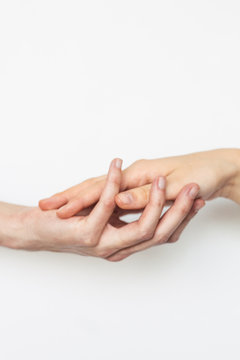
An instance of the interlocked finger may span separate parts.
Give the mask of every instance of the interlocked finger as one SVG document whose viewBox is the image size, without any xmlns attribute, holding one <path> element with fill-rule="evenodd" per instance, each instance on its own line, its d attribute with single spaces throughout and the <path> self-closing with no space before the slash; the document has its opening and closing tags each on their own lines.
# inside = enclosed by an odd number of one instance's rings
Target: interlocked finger
<svg viewBox="0 0 240 360">
<path fill-rule="evenodd" d="M 108 260 L 117 261 L 122 259 L 136 252 L 141 251 L 155 245 L 161 244 L 168 241 L 168 240 L 188 215 L 193 205 L 194 200 L 197 195 L 200 187 L 196 184 L 189 184 L 182 189 L 171 208 L 164 214 L 160 220 L 155 232 L 153 238 L 148 241 L 141 242 L 141 243 L 124 249 L 117 252 L 108 258 Z"/>
<path fill-rule="evenodd" d="M 138 221 L 133 222 L 119 229 L 118 238 L 114 245 L 115 245 L 116 249 L 119 249 L 127 247 L 132 246 L 140 242 L 148 240 L 152 238 L 157 226 L 164 206 L 165 200 L 165 191 L 166 181 L 165 177 L 160 176 L 153 181 L 150 193 L 150 197 L 149 202 L 147 205 Z"/>
<path fill-rule="evenodd" d="M 93 209 L 87 219 L 87 223 L 91 229 L 94 229 L 95 238 L 99 237 L 110 218 L 113 212 L 116 205 L 115 200 L 115 196 L 119 191 L 121 180 L 121 173 L 122 159 L 114 159 L 111 163 L 108 174 L 105 186 L 101 195 L 99 201 Z"/>
</svg>

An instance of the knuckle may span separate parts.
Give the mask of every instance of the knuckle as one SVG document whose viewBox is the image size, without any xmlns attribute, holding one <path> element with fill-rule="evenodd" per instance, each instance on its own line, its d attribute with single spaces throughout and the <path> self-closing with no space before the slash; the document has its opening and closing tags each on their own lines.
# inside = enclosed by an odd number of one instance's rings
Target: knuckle
<svg viewBox="0 0 240 360">
<path fill-rule="evenodd" d="M 143 166 L 143 165 L 145 161 L 145 160 L 146 159 L 143 158 L 139 159 L 133 162 L 135 163 L 131 164 L 136 167 L 140 167 Z"/>
<path fill-rule="evenodd" d="M 161 234 L 161 233 L 157 235 L 154 242 L 156 245 L 160 245 L 166 243 L 168 240 L 168 236 L 165 234 Z"/>
<path fill-rule="evenodd" d="M 111 253 L 110 249 L 104 248 L 98 248 L 100 249 L 96 249 L 95 254 L 98 257 L 106 259 L 110 256 L 112 252 Z"/>
<path fill-rule="evenodd" d="M 89 178 L 82 182 L 85 184 L 89 184 L 89 185 L 94 183 L 99 179 L 96 177 L 93 177 Z"/>
<path fill-rule="evenodd" d="M 152 229 L 142 227 L 141 229 L 140 227 L 139 234 L 139 235 L 142 241 L 143 239 L 143 241 L 150 240 L 152 238 L 153 234 L 154 233 Z"/>
<path fill-rule="evenodd" d="M 78 196 L 70 202 L 71 204 L 77 206 L 75 205 L 80 205 L 84 204 L 84 200 L 83 197 L 79 196 Z"/>
<path fill-rule="evenodd" d="M 115 205 L 115 199 L 111 197 L 111 199 L 109 196 L 108 198 L 104 198 L 102 201 L 103 204 L 105 208 L 110 209 L 112 209 Z"/>
<path fill-rule="evenodd" d="M 93 235 L 87 235 L 89 236 L 85 236 L 83 241 L 83 245 L 87 247 L 94 247 L 98 244 L 98 240 L 99 241 L 97 237 Z"/>
<path fill-rule="evenodd" d="M 162 208 L 164 201 L 162 197 L 152 197 L 149 203 L 149 205 L 153 208 L 159 207 L 161 206 Z"/>
<path fill-rule="evenodd" d="M 138 189 L 137 190 L 138 196 L 142 199 L 147 203 L 149 200 L 149 192 L 147 188 L 143 187 L 142 187 Z"/>
<path fill-rule="evenodd" d="M 59 199 L 64 199 L 68 200 L 69 198 L 68 193 L 65 191 L 61 191 L 63 192 L 58 192 L 53 195 L 52 198 L 54 198 L 58 200 Z"/>
<path fill-rule="evenodd" d="M 112 173 L 110 177 L 109 176 L 109 181 L 114 184 L 118 186 L 120 184 L 120 180 L 119 175 L 118 173 Z"/>
<path fill-rule="evenodd" d="M 178 210 L 180 214 L 180 215 L 184 216 L 185 215 L 189 212 L 189 207 L 187 203 L 182 203 L 181 205 L 180 203 Z"/>
<path fill-rule="evenodd" d="M 97 252 L 97 256 L 102 258 L 104 259 L 111 255 L 111 253 L 109 249 L 99 249 Z"/>
</svg>

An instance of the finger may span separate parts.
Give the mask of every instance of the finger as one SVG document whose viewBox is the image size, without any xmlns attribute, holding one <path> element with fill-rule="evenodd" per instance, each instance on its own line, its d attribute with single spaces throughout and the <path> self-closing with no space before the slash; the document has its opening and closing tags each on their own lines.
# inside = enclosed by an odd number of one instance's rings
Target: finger
<svg viewBox="0 0 240 360">
<path fill-rule="evenodd" d="M 61 194 L 56 194 L 51 197 L 46 199 L 43 199 L 39 201 L 39 206 L 41 210 L 50 210 L 57 209 L 62 206 L 66 204 L 68 201 L 67 197 L 65 195 Z"/>
<path fill-rule="evenodd" d="M 194 203 L 191 210 L 186 218 L 182 223 L 172 235 L 167 242 L 167 243 L 171 243 L 175 242 L 179 239 L 182 234 L 182 233 L 187 226 L 196 215 L 201 208 L 205 206 L 205 201 L 201 199 L 197 199 Z M 122 260 L 128 257 L 134 253 L 145 249 L 142 248 L 137 251 L 131 251 L 133 249 L 129 248 L 130 251 L 127 252 L 126 251 L 124 255 L 124 251 L 119 251 L 112 255 L 107 258 L 108 260 L 113 261 L 117 261 Z"/>
<path fill-rule="evenodd" d="M 89 207 L 90 206 L 98 201 L 100 196 L 100 190 L 102 191 L 104 186 L 104 182 L 101 187 L 93 186 L 87 193 L 77 197 L 77 198 L 70 201 L 64 206 L 60 208 L 57 212 L 58 217 L 64 219 L 70 218 L 71 217 L 75 215 L 85 208 Z"/>
<path fill-rule="evenodd" d="M 198 200 L 195 200 L 191 209 L 191 210 L 187 216 L 184 220 L 179 226 L 176 230 L 170 237 L 167 242 L 169 243 L 173 243 L 177 241 L 180 237 L 182 233 L 189 223 L 198 212 L 201 208 L 205 206 L 205 201 L 201 199 L 196 199 Z"/>
<path fill-rule="evenodd" d="M 70 188 L 60 193 L 58 193 L 48 198 L 39 201 L 39 207 L 43 210 L 49 210 L 58 209 L 68 203 L 70 200 L 83 197 L 83 203 L 88 204 L 85 206 L 90 206 L 94 202 L 98 201 L 101 193 L 104 186 L 106 176 L 101 176 L 97 178 L 91 178 L 86 180 L 81 183 Z M 66 214 L 66 218 L 73 215 L 67 216 Z"/>
<path fill-rule="evenodd" d="M 138 209 L 145 208 L 148 202 L 149 202 L 149 198 L 151 186 L 150 184 L 142 186 L 126 191 L 117 194 L 115 199 L 118 206 L 123 209 Z"/>
<path fill-rule="evenodd" d="M 80 212 L 83 208 L 87 208 L 88 207 L 87 203 L 84 203 L 83 199 L 79 198 L 69 201 L 66 205 L 63 206 L 56 212 L 58 217 L 62 219 L 66 219 L 71 217 L 75 215 Z"/>
<path fill-rule="evenodd" d="M 117 206 L 116 207 L 114 211 L 115 214 L 119 216 L 123 216 L 133 214 L 133 215 L 138 214 L 136 215 L 141 214 L 144 210 L 144 208 L 136 209 L 130 210 L 132 209 L 123 209 Z M 167 207 L 172 205 L 174 201 L 170 201 L 169 199 L 169 201 L 165 200 L 165 202 L 166 203 L 163 205 Z M 116 197 L 115 198 L 116 200 Z"/>
<path fill-rule="evenodd" d="M 145 185 L 130 189 L 126 191 L 121 192 L 116 195 L 116 202 L 119 207 L 123 209 L 140 209 L 145 207 L 149 201 L 149 197 L 151 185 L 147 184 Z M 175 175 L 170 174 L 167 178 L 166 201 L 170 203 L 177 198 L 176 197 L 180 190 L 184 185 L 184 179 L 177 180 Z"/>
<path fill-rule="evenodd" d="M 136 252 L 144 250 L 154 245 L 161 244 L 167 241 L 174 232 L 178 227 L 184 220 L 190 211 L 192 207 L 194 200 L 197 195 L 200 187 L 196 184 L 189 184 L 184 187 L 179 194 L 177 198 L 171 208 L 167 210 L 160 220 L 154 235 L 152 239 L 148 241 L 141 242 L 141 243 L 127 248 L 119 251 L 119 252 L 114 254 L 108 259 L 112 261 L 117 261 L 122 259 Z"/>
<path fill-rule="evenodd" d="M 148 240 L 153 236 L 157 226 L 164 206 L 165 200 L 165 193 L 166 181 L 165 177 L 160 176 L 153 181 L 150 193 L 150 197 L 149 202 L 143 212 L 141 216 L 138 220 L 127 225 L 119 230 L 118 235 L 118 240 L 114 244 L 116 249 L 131 246 L 137 243 Z"/>
<path fill-rule="evenodd" d="M 113 212 L 116 205 L 115 200 L 115 196 L 119 191 L 121 180 L 121 173 L 122 159 L 114 159 L 111 163 L 107 177 L 106 184 L 101 195 L 99 201 L 93 209 L 89 216 L 87 218 L 87 222 L 91 228 L 95 228 L 95 237 L 101 234 L 109 219 Z"/>
<path fill-rule="evenodd" d="M 158 243 L 162 243 L 166 242 L 169 238 L 183 221 L 187 216 L 191 209 L 193 205 L 194 201 L 197 197 L 200 189 L 197 184 L 192 183 L 187 185 L 181 190 L 174 203 L 165 213 L 162 218 L 160 223 L 156 231 L 154 241 Z"/>
<path fill-rule="evenodd" d="M 157 226 L 164 206 L 165 200 L 165 194 L 166 180 L 164 176 L 160 176 L 153 180 L 152 186 L 150 192 L 150 198 L 148 203 L 141 216 L 135 225 L 139 228 L 142 239 L 148 239 L 152 238 Z"/>
</svg>

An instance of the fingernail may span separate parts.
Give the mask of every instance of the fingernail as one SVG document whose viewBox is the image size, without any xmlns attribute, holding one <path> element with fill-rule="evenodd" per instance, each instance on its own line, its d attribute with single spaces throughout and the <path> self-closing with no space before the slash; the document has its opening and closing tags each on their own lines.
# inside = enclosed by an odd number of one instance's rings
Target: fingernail
<svg viewBox="0 0 240 360">
<path fill-rule="evenodd" d="M 199 190 L 197 186 L 192 186 L 194 187 L 191 187 L 188 193 L 191 198 L 194 199 L 195 199 L 195 198 L 197 195 Z"/>
<path fill-rule="evenodd" d="M 116 159 L 115 162 L 115 166 L 120 169 L 122 165 L 122 159 Z"/>
<path fill-rule="evenodd" d="M 166 181 L 164 177 L 160 176 L 158 182 L 158 186 L 160 190 L 161 190 L 165 189 L 166 183 Z"/>
<path fill-rule="evenodd" d="M 133 200 L 133 198 L 131 194 L 130 193 L 127 193 L 123 194 L 119 194 L 118 196 L 118 200 L 119 198 L 121 202 L 125 204 L 130 204 Z"/>
</svg>

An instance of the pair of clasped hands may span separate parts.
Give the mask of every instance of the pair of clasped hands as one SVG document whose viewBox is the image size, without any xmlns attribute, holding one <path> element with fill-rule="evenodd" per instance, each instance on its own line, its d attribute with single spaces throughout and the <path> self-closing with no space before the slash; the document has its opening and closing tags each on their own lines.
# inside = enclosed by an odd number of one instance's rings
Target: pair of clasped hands
<svg viewBox="0 0 240 360">
<path fill-rule="evenodd" d="M 226 197 L 239 202 L 239 180 L 240 158 L 238 149 L 221 149 L 180 156 L 149 160 L 142 159 L 135 162 L 130 166 L 122 171 L 122 160 L 117 158 L 111 162 L 107 175 L 89 179 L 75 186 L 39 202 L 39 208 L 32 208 L 24 213 L 25 218 L 30 216 L 34 225 L 34 235 L 17 248 L 24 248 L 30 250 L 45 250 L 76 253 L 82 255 L 100 257 L 110 261 L 119 261 L 134 253 L 156 245 L 175 242 L 190 221 L 205 204 L 205 200 L 209 200 L 219 197 Z M 127 213 L 141 212 L 139 219 L 130 223 L 125 222 L 120 218 Z M 168 209 L 163 213 L 164 205 L 170 205 Z"/>
<path fill-rule="evenodd" d="M 122 162 L 119 158 L 112 161 L 107 175 L 89 179 L 67 190 L 40 201 L 38 207 L 30 207 L 0 202 L 0 245 L 15 249 L 67 252 L 90 256 L 100 257 L 112 261 L 119 261 L 134 253 L 159 244 L 176 242 L 184 229 L 197 212 L 204 206 L 205 201 L 220 197 L 228 198 L 240 204 L 240 149 L 220 149 L 209 151 L 180 156 L 148 160 L 138 160 L 122 171 Z M 140 211 L 140 216 L 138 220 L 128 223 L 123 221 L 123 215 Z M 163 213 L 164 205 L 170 205 L 167 210 Z"/>
</svg>

